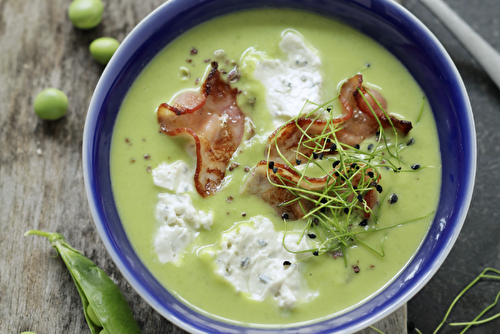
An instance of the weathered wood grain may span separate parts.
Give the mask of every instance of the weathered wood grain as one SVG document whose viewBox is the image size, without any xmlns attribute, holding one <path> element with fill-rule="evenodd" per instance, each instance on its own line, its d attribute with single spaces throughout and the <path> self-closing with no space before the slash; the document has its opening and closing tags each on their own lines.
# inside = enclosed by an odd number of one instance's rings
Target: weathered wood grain
<svg viewBox="0 0 500 334">
<path fill-rule="evenodd" d="M 138 22 L 164 1 L 158 0 L 118 0 L 106 2 L 103 22 L 95 29 L 83 31 L 74 28 L 67 17 L 68 0 L 0 0 L 0 202 L 0 332 L 13 334 L 29 330 L 39 333 L 88 333 L 78 293 L 61 259 L 52 257 L 55 253 L 44 238 L 32 236 L 26 238 L 22 235 L 31 228 L 62 233 L 75 248 L 80 249 L 117 283 L 132 307 L 133 313 L 144 333 L 186 333 L 163 318 L 136 294 L 113 264 L 98 235 L 90 214 L 84 189 L 81 155 L 82 137 L 85 117 L 92 94 L 103 68 L 92 59 L 88 51 L 88 44 L 97 37 L 110 36 L 122 40 Z M 70 108 L 66 117 L 54 122 L 43 121 L 34 115 L 32 107 L 36 94 L 47 87 L 58 87 L 69 96 Z M 406 333 L 406 309 L 401 310 L 375 326 L 387 333 Z M 367 329 L 361 333 L 374 332 Z"/>
</svg>

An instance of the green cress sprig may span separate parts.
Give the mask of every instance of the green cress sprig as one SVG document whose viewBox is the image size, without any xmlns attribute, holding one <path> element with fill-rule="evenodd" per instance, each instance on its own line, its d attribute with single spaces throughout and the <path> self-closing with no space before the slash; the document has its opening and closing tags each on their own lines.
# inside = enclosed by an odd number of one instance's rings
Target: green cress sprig
<svg viewBox="0 0 500 334">
<path fill-rule="evenodd" d="M 140 334 L 141 332 L 133 316 L 130 308 L 125 298 L 119 289 L 105 273 L 79 251 L 70 246 L 61 234 L 34 230 L 30 230 L 24 235 L 37 235 L 47 238 L 63 260 L 71 275 L 81 298 L 84 314 L 90 330 L 92 334 L 111 334 L 115 333 L 126 334 Z"/>
<path fill-rule="evenodd" d="M 437 334 L 442 328 L 449 316 L 451 312 L 454 307 L 466 292 L 472 288 L 482 279 L 489 279 L 493 280 L 500 281 L 500 270 L 495 269 L 491 268 L 485 268 L 482 273 L 475 278 L 468 286 L 461 291 L 450 305 L 442 321 L 434 331 L 433 334 Z M 461 334 L 465 333 L 470 327 L 475 325 L 479 325 L 490 322 L 496 319 L 500 318 L 500 313 L 498 313 L 485 319 L 480 320 L 486 313 L 492 309 L 497 305 L 500 298 L 500 290 L 496 296 L 494 302 L 481 311 L 473 320 L 468 322 L 448 323 L 449 326 L 467 326 L 459 333 Z M 385 333 L 373 326 L 369 327 L 381 334 L 385 334 Z M 422 334 L 422 332 L 417 328 L 414 329 L 418 332 L 416 333 Z"/>
<path fill-rule="evenodd" d="M 401 165 L 410 167 L 400 159 L 399 152 L 407 146 L 398 143 L 396 129 L 389 116 L 378 101 L 372 96 L 389 121 L 395 137 L 395 144 L 389 141 L 380 120 L 369 104 L 371 110 L 379 125 L 376 140 L 377 144 L 365 151 L 358 144 L 354 147 L 339 142 L 335 135 L 342 127 L 342 123 L 335 122 L 332 104 L 338 97 L 320 105 L 307 101 L 305 105 L 312 104 L 317 108 L 307 113 L 301 112 L 292 120 L 301 133 L 295 153 L 296 165 L 287 160 L 279 148 L 277 140 L 278 136 L 274 136 L 274 148 L 282 161 L 299 175 L 298 181 L 292 185 L 278 174 L 274 174 L 280 182 L 274 182 L 268 172 L 268 181 L 274 186 L 287 189 L 295 198 L 280 205 L 285 206 L 298 201 L 304 215 L 303 219 L 307 220 L 299 241 L 307 235 L 318 240 L 319 247 L 304 251 L 292 251 L 284 246 L 291 253 L 301 253 L 312 252 L 313 256 L 339 251 L 344 255 L 344 260 L 347 266 L 347 249 L 354 244 L 359 244 L 382 257 L 385 255 L 382 243 L 380 252 L 362 241 L 357 236 L 359 235 L 397 227 L 426 217 L 432 214 L 381 228 L 368 225 L 367 219 L 360 218 L 356 211 L 371 214 L 374 222 L 378 224 L 378 211 L 371 209 L 363 198 L 368 191 L 375 188 L 381 193 L 383 188 L 375 182 L 381 177 L 378 168 L 385 167 L 397 172 L 416 172 L 410 168 L 402 170 Z M 324 187 L 318 191 L 304 188 L 303 182 L 310 184 L 306 177 L 311 164 L 320 169 L 327 178 Z M 322 159 L 332 146 L 338 154 L 334 159 L 325 158 L 332 161 L 333 170 L 327 170 L 317 161 Z M 308 133 L 315 120 L 326 118 L 326 124 L 320 134 L 312 134 Z M 304 128 L 299 125 L 300 118 L 310 118 L 314 121 Z M 309 212 L 303 207 L 303 201 L 312 202 L 313 207 Z M 303 153 L 301 148 L 314 152 L 309 156 Z M 271 145 L 266 158 L 269 165 L 270 159 Z M 356 176 L 360 181 L 355 185 L 353 181 Z M 298 168 L 299 162 L 304 167 Z M 280 133 L 284 125 L 277 131 Z M 386 153 L 390 157 L 383 157 Z M 285 236 L 287 230 L 285 224 Z"/>
</svg>

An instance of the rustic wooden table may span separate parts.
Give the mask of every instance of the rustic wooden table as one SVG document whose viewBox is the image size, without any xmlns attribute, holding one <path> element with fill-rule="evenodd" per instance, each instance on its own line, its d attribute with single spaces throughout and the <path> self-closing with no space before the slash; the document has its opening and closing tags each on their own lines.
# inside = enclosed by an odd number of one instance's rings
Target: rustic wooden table
<svg viewBox="0 0 500 334">
<path fill-rule="evenodd" d="M 136 320 L 144 333 L 186 333 L 158 314 L 129 286 L 111 260 L 98 235 L 88 207 L 82 174 L 82 135 L 86 113 L 93 91 L 103 70 L 89 55 L 88 46 L 96 37 L 109 36 L 122 40 L 140 20 L 164 2 L 163 0 L 118 0 L 106 2 L 103 22 L 95 29 L 83 31 L 74 28 L 67 17 L 68 0 L 0 0 L 0 43 L 2 51 L 0 60 L 0 193 L 0 332 L 12 334 L 33 331 L 39 334 L 52 333 L 89 333 L 81 307 L 80 298 L 69 274 L 60 258 L 54 258 L 55 253 L 43 237 L 22 237 L 27 230 L 34 229 L 60 232 L 75 248 L 80 249 L 117 283 L 131 306 Z M 59 121 L 43 121 L 33 113 L 33 102 L 37 93 L 48 87 L 57 87 L 68 95 L 70 103 L 68 114 Z M 387 333 L 406 333 L 406 305 L 374 326 Z M 360 333 L 375 333 L 371 328 Z"/>
</svg>

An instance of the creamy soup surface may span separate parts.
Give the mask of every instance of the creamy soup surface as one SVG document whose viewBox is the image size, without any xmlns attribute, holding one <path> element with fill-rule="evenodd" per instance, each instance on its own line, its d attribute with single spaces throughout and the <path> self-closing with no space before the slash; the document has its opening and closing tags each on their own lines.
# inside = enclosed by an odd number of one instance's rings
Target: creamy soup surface
<svg viewBox="0 0 500 334">
<path fill-rule="evenodd" d="M 425 236 L 438 203 L 441 180 L 441 163 L 437 132 L 432 113 L 422 91 L 404 67 L 387 51 L 370 38 L 342 24 L 314 14 L 290 10 L 267 9 L 236 13 L 214 19 L 186 32 L 163 49 L 142 72 L 130 89 L 122 105 L 116 121 L 111 148 L 111 171 L 113 191 L 120 217 L 130 240 L 141 259 L 159 281 L 173 294 L 185 303 L 209 315 L 226 321 L 265 325 L 298 323 L 334 316 L 352 308 L 380 292 L 409 262 Z M 364 85 L 379 91 L 388 102 L 387 111 L 398 118 L 412 122 L 413 128 L 407 136 L 398 135 L 401 173 L 379 167 L 383 190 L 378 196 L 378 222 L 369 217 L 366 231 L 404 223 L 400 226 L 360 235 L 364 245 L 353 242 L 342 257 L 328 253 L 315 256 L 310 252 L 294 267 L 302 290 L 292 302 L 278 294 L 261 299 L 243 290 L 219 273 L 216 253 L 232 231 L 242 231 L 242 226 L 248 226 L 249 234 L 256 233 L 256 220 L 268 218 L 277 235 L 285 230 L 285 223 L 272 207 L 256 196 L 239 192 L 252 167 L 265 157 L 264 150 L 268 137 L 278 126 L 294 116 L 287 113 L 303 106 L 306 99 L 321 104 L 336 98 L 342 83 L 360 72 Z M 196 233 L 186 238 L 187 244 L 176 253 L 174 260 L 160 250 L 170 246 L 157 244 L 161 224 L 157 218 L 157 206 L 161 196 L 173 196 L 176 192 L 154 184 L 153 175 L 159 166 L 182 161 L 192 173 L 196 163 L 190 138 L 170 137 L 160 131 L 156 111 L 161 103 L 171 103 L 181 91 L 199 89 L 213 61 L 218 61 L 224 79 L 236 67 L 240 77 L 230 86 L 238 88 L 238 106 L 254 124 L 254 137 L 245 137 L 232 159 L 221 188 L 216 194 L 203 198 L 194 188 L 189 177 L 183 193 L 189 197 L 195 210 L 203 212 L 195 220 L 210 216 L 210 223 L 198 222 L 198 227 L 188 230 Z M 298 236 L 304 229 L 305 219 L 286 222 L 287 233 Z M 341 104 L 336 100 L 330 103 L 333 113 L 342 114 Z M 278 87 L 275 78 L 287 74 L 290 80 Z M 360 144 L 361 152 L 376 141 L 373 137 Z M 335 154 L 323 158 L 321 163 L 331 167 Z M 385 129 L 389 142 L 396 142 L 392 129 Z M 305 60 L 300 67 L 293 64 L 295 56 Z M 260 284 L 269 284 L 269 278 L 260 274 Z M 313 246 L 315 241 L 305 234 L 303 239 Z M 397 194 L 397 202 L 390 203 L 393 194 Z M 241 267 L 246 267 L 248 260 L 242 258 Z M 421 167 L 417 170 L 411 169 L 416 163 Z M 301 86 L 301 81 L 313 84 Z M 288 44 L 287 39 L 297 44 Z"/>
</svg>

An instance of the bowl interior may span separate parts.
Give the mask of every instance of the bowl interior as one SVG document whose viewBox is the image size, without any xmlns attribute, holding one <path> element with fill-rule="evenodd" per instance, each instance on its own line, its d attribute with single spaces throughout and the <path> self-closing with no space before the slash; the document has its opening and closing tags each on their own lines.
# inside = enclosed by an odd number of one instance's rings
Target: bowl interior
<svg viewBox="0 0 500 334">
<path fill-rule="evenodd" d="M 325 321 L 296 328 L 279 329 L 280 333 L 312 332 L 317 333 L 354 331 L 365 327 L 395 310 L 414 295 L 435 273 L 451 249 L 461 229 L 471 198 L 475 174 L 476 146 L 472 113 L 465 89 L 457 70 L 439 42 L 421 23 L 402 7 L 388 0 L 337 0 L 333 1 L 315 0 L 174 0 L 157 9 L 135 28 L 122 44 L 102 75 L 91 102 L 85 125 L 83 153 L 84 175 L 88 198 L 93 216 L 101 237 L 111 256 L 125 277 L 138 293 L 160 313 L 171 321 L 191 332 L 230 333 L 242 333 L 240 327 L 209 318 L 178 302 L 152 275 L 143 264 L 129 242 L 116 210 L 110 180 L 109 155 L 114 123 L 122 101 L 135 79 L 154 56 L 184 31 L 206 20 L 235 11 L 267 7 L 283 7 L 310 11 L 342 22 L 364 33 L 379 42 L 404 64 L 425 92 L 432 107 L 438 130 L 442 159 L 442 182 L 441 195 L 436 217 L 423 244 L 412 261 L 384 291 L 356 309 Z M 249 333 L 279 331 L 271 329 L 254 328 L 243 331 Z"/>
</svg>

